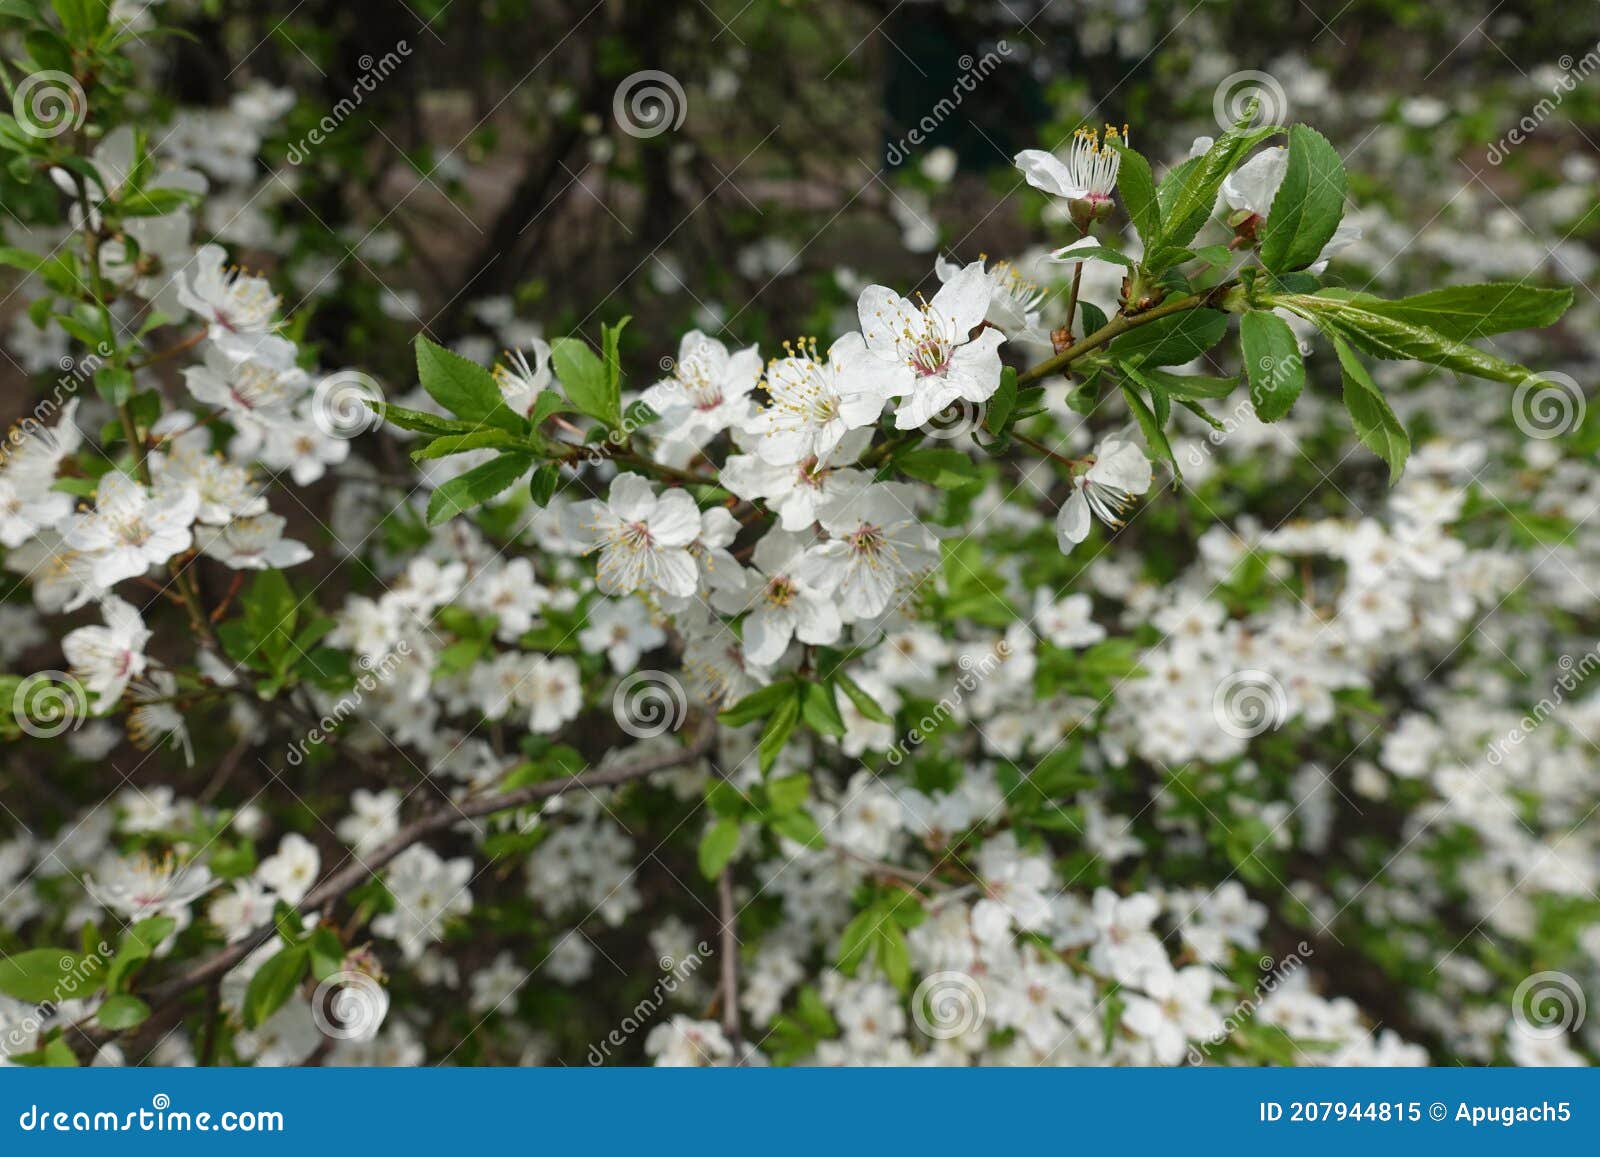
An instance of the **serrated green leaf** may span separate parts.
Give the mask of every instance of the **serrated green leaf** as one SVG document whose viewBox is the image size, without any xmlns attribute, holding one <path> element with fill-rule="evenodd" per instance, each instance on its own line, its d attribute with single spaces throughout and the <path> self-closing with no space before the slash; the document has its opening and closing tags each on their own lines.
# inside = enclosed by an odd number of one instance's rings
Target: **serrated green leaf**
<svg viewBox="0 0 1600 1157">
<path fill-rule="evenodd" d="M 1152 172 L 1148 161 L 1139 153 L 1115 137 L 1110 142 L 1121 156 L 1117 178 L 1117 185 L 1124 206 L 1144 246 L 1148 249 L 1160 234 L 1161 214 Z"/>
<path fill-rule="evenodd" d="M 519 435 L 526 429 L 526 421 L 506 407 L 503 395 L 490 372 L 474 362 L 419 336 L 416 340 L 416 358 L 420 383 L 429 396 L 449 412 L 470 423 L 491 425 Z"/>
<path fill-rule="evenodd" d="M 1305 371 L 1298 341 L 1289 325 L 1274 314 L 1264 311 L 1249 311 L 1242 316 L 1240 322 L 1241 349 L 1247 377 L 1250 383 L 1252 404 L 1258 417 L 1265 422 L 1275 421 L 1286 415 L 1305 385 Z"/>
<path fill-rule="evenodd" d="M 528 453 L 501 453 L 503 454 L 444 483 L 435 490 L 429 501 L 426 518 L 428 526 L 435 526 L 457 515 L 493 499 L 511 487 L 532 470 L 537 460 Z"/>
<path fill-rule="evenodd" d="M 1152 456 L 1168 461 L 1173 466 L 1175 474 L 1181 476 L 1172 448 L 1159 421 L 1138 391 L 1124 381 L 1120 387 L 1125 400 L 1141 430 Z M 1140 380 L 1140 370 L 1127 366 L 1127 373 L 1136 381 Z"/>
<path fill-rule="evenodd" d="M 1346 342 L 1334 335 L 1332 340 L 1343 371 L 1345 404 L 1356 432 L 1362 443 L 1379 455 L 1389 465 L 1391 485 L 1399 479 L 1410 450 L 1409 436 L 1366 369 Z"/>
<path fill-rule="evenodd" d="M 464 433 L 447 434 L 435 438 L 411 453 L 413 461 L 430 460 L 481 449 L 493 449 L 526 452 L 530 449 L 526 438 L 496 427 L 478 429 Z"/>
<path fill-rule="evenodd" d="M 1107 353 L 1119 363 L 1130 362 L 1143 366 L 1185 365 L 1216 345 L 1227 331 L 1227 314 L 1207 307 L 1184 310 L 1137 327 L 1119 336 L 1110 343 Z"/>
<path fill-rule="evenodd" d="M 1296 125 L 1291 129 L 1285 173 L 1262 231 L 1259 253 L 1263 266 L 1277 274 L 1299 269 L 1314 263 L 1336 231 L 1343 215 L 1347 180 L 1341 157 L 1323 135 L 1304 125 Z"/>
<path fill-rule="evenodd" d="M 1265 304 L 1282 306 L 1316 324 L 1326 334 L 1339 337 L 1371 355 L 1390 360 L 1415 360 L 1490 380 L 1516 384 L 1530 376 L 1531 371 L 1428 328 L 1373 312 L 1365 301 L 1323 294 L 1268 297 Z"/>
<path fill-rule="evenodd" d="M 1574 293 L 1571 288 L 1549 289 L 1510 283 L 1488 283 L 1449 287 L 1391 301 L 1369 297 L 1357 298 L 1368 312 L 1432 330 L 1449 339 L 1461 341 L 1518 330 L 1547 327 L 1557 321 L 1572 304 Z"/>
<path fill-rule="evenodd" d="M 558 338 L 552 345 L 552 362 L 567 396 L 578 411 L 611 427 L 621 425 L 620 390 L 606 362 L 580 338 Z"/>
</svg>

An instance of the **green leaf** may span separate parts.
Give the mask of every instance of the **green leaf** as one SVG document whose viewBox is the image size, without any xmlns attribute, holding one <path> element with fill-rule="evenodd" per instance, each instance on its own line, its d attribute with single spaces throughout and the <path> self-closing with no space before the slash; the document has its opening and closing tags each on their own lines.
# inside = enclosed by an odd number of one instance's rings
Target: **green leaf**
<svg viewBox="0 0 1600 1157">
<path fill-rule="evenodd" d="M 1124 381 L 1119 385 L 1125 400 L 1136 420 L 1153 456 L 1164 459 L 1172 464 L 1175 472 L 1181 476 L 1171 445 L 1155 415 L 1137 391 Z M 1128 366 L 1128 374 L 1136 380 L 1140 381 L 1140 371 Z"/>
<path fill-rule="evenodd" d="M 1111 143 L 1121 156 L 1117 179 L 1117 184 L 1125 208 L 1144 246 L 1148 249 L 1160 234 L 1161 214 L 1152 172 L 1148 161 L 1139 153 L 1116 138 L 1112 138 Z"/>
<path fill-rule="evenodd" d="M 1264 311 L 1249 311 L 1242 316 L 1240 322 L 1241 349 L 1256 414 L 1264 422 L 1276 421 L 1287 413 L 1305 385 L 1305 370 L 1298 342 L 1289 325 L 1274 314 Z"/>
<path fill-rule="evenodd" d="M 258 1028 L 289 999 L 306 973 L 309 963 L 309 950 L 302 945 L 294 945 L 285 948 L 262 963 L 248 984 L 243 1003 L 243 1018 L 247 1028 Z"/>
<path fill-rule="evenodd" d="M 436 435 L 471 433 L 476 428 L 475 424 L 459 420 L 445 418 L 428 412 L 405 408 L 376 399 L 364 398 L 364 402 L 378 413 L 385 421 L 404 429 Z"/>
<path fill-rule="evenodd" d="M 172 917 L 157 916 L 143 919 L 132 926 L 123 935 L 107 975 L 107 989 L 114 992 L 121 990 L 134 972 L 176 928 L 176 922 Z"/>
<path fill-rule="evenodd" d="M 101 1026 L 113 1031 L 121 1031 L 136 1027 L 149 1017 L 151 1010 L 148 1004 L 140 998 L 125 994 L 119 994 L 107 998 L 97 1011 L 97 1019 Z"/>
<path fill-rule="evenodd" d="M 1016 369 L 1007 365 L 1002 369 L 1000 383 L 996 391 L 988 400 L 983 423 L 985 428 L 996 434 L 1003 433 L 1015 408 L 1018 394 Z"/>
<path fill-rule="evenodd" d="M 825 842 L 820 827 L 810 813 L 802 810 L 797 810 L 772 816 L 770 826 L 772 830 L 785 837 L 809 847 L 819 847 Z"/>
<path fill-rule="evenodd" d="M 1365 301 L 1324 294 L 1309 295 L 1297 294 L 1266 298 L 1266 304 L 1281 305 L 1313 322 L 1329 337 L 1340 337 L 1371 355 L 1390 360 L 1415 360 L 1490 380 L 1516 385 L 1531 375 L 1530 370 L 1453 339 L 1431 329 L 1374 312 Z"/>
<path fill-rule="evenodd" d="M 1165 173 L 1156 190 L 1158 211 L 1163 219 L 1169 215 L 1188 180 L 1200 163 L 1202 157 L 1189 157 L 1173 167 Z"/>
<path fill-rule="evenodd" d="M 889 980 L 901 991 L 909 990 L 910 972 L 909 951 L 904 931 L 893 918 L 885 919 L 878 925 L 877 940 L 877 962 Z"/>
<path fill-rule="evenodd" d="M 779 703 L 769 719 L 758 743 L 758 764 L 763 774 L 773 766 L 800 718 L 801 701 L 799 695 L 791 695 Z"/>
<path fill-rule="evenodd" d="M 1451 340 L 1465 340 L 1518 330 L 1550 326 L 1561 317 L 1573 302 L 1573 290 L 1540 288 L 1511 283 L 1488 283 L 1450 287 L 1391 301 L 1367 297 L 1356 299 L 1371 313 L 1432 330 Z"/>
<path fill-rule="evenodd" d="M 620 335 L 631 319 L 626 316 L 614 325 L 602 325 L 602 350 L 606 373 L 608 390 L 612 396 L 620 398 L 621 380 Z"/>
<path fill-rule="evenodd" d="M 1285 174 L 1263 228 L 1259 254 L 1262 264 L 1272 272 L 1281 273 L 1306 267 L 1316 261 L 1341 222 L 1348 182 L 1340 155 L 1320 133 L 1303 125 L 1295 125 L 1291 130 Z"/>
<path fill-rule="evenodd" d="M 269 569 L 258 572 L 241 602 L 242 619 L 235 624 L 223 624 L 233 630 L 219 632 L 226 646 L 233 640 L 230 656 L 259 670 L 270 672 L 281 672 L 290 659 L 298 614 L 298 602 L 286 577 L 281 571 Z"/>
<path fill-rule="evenodd" d="M 1139 369 L 1142 380 L 1150 387 L 1176 400 L 1213 399 L 1227 396 L 1237 384 L 1237 378 L 1177 373 L 1141 365 Z"/>
<path fill-rule="evenodd" d="M 1118 362 L 1132 362 L 1144 366 L 1180 365 L 1188 363 L 1217 344 L 1227 331 L 1227 314 L 1207 307 L 1185 310 L 1137 327 L 1119 336 L 1110 343 L 1107 353 Z"/>
<path fill-rule="evenodd" d="M 801 773 L 771 780 L 766 786 L 767 799 L 773 810 L 779 813 L 791 812 L 803 806 L 810 797 L 811 781 L 809 774 Z"/>
<path fill-rule="evenodd" d="M 893 721 L 892 716 L 857 683 L 850 677 L 841 671 L 832 676 L 837 686 L 842 689 L 860 714 L 871 721 L 886 725 L 892 725 Z"/>
<path fill-rule="evenodd" d="M 442 435 L 411 452 L 411 456 L 414 461 L 430 460 L 479 449 L 494 449 L 529 452 L 528 439 L 498 428 L 483 428 L 465 433 Z"/>
<path fill-rule="evenodd" d="M 580 412 L 611 427 L 621 425 L 620 386 L 607 364 L 581 338 L 558 338 L 552 345 L 552 362 L 569 399 Z"/>
<path fill-rule="evenodd" d="M 420 382 L 427 394 L 448 411 L 470 423 L 492 425 L 513 433 L 522 434 L 526 428 L 526 422 L 506 406 L 501 392 L 490 372 L 473 362 L 420 336 L 416 340 L 416 358 Z"/>
<path fill-rule="evenodd" d="M 719 713 L 719 720 L 727 726 L 736 727 L 770 715 L 785 700 L 794 698 L 797 693 L 796 685 L 791 680 L 780 680 L 749 694 Z"/>
<path fill-rule="evenodd" d="M 944 490 L 960 491 L 982 489 L 983 477 L 976 463 L 963 452 L 952 449 L 926 448 L 903 451 L 895 457 L 894 461 L 899 470 L 910 477 Z"/>
<path fill-rule="evenodd" d="M 531 454 L 510 452 L 502 454 L 446 482 L 436 489 L 430 499 L 426 517 L 429 526 L 435 526 L 494 498 L 514 485 L 534 467 L 536 460 Z"/>
<path fill-rule="evenodd" d="M 119 406 L 127 402 L 133 391 L 134 379 L 131 371 L 121 366 L 106 366 L 96 371 L 94 375 L 95 388 L 100 397 L 112 405 Z"/>
<path fill-rule="evenodd" d="M 1355 430 L 1362 443 L 1379 455 L 1389 465 L 1391 485 L 1399 479 L 1410 450 L 1409 436 L 1367 371 L 1347 343 L 1335 336 L 1332 340 L 1343 371 L 1344 386 L 1343 397 Z"/>
<path fill-rule="evenodd" d="M 91 976 L 104 962 L 62 948 L 39 948 L 0 958 L 0 993 L 31 1004 L 56 1003 L 88 995 L 99 982 L 91 982 Z"/>
<path fill-rule="evenodd" d="M 698 849 L 698 862 L 701 873 L 708 879 L 713 879 L 720 875 L 737 850 L 740 832 L 738 819 L 728 817 L 719 820 L 706 830 L 701 838 Z"/>
<path fill-rule="evenodd" d="M 538 467 L 531 476 L 529 486 L 530 496 L 536 505 L 543 507 L 548 505 L 560 484 L 560 467 L 551 462 Z"/>
<path fill-rule="evenodd" d="M 802 704 L 802 717 L 808 727 L 819 733 L 836 737 L 844 737 L 846 729 L 837 706 L 833 686 L 823 683 L 811 682 L 804 684 Z"/>
<path fill-rule="evenodd" d="M 838 969 L 847 974 L 853 974 L 872 946 L 877 924 L 882 917 L 876 906 L 870 906 L 851 919 L 842 932 L 837 952 Z"/>
<path fill-rule="evenodd" d="M 1097 245 L 1087 245 L 1069 249 L 1063 252 L 1057 260 L 1067 263 L 1071 263 L 1092 260 L 1099 260 L 1132 268 L 1135 263 L 1132 258 L 1117 250 Z"/>
<path fill-rule="evenodd" d="M 1167 179 L 1175 182 L 1169 206 L 1164 206 L 1162 212 L 1163 225 L 1159 242 L 1147 251 L 1143 263 L 1151 272 L 1158 272 L 1174 264 L 1213 212 L 1222 182 L 1255 146 L 1281 130 L 1273 124 L 1250 129 L 1242 119 L 1238 124 L 1217 138 L 1207 153 L 1195 161 L 1178 167 Z"/>
</svg>

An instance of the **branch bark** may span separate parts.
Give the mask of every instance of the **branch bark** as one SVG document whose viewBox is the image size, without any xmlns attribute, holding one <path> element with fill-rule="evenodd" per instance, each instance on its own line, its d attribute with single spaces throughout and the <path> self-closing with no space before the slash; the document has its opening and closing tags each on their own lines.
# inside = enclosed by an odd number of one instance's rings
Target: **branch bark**
<svg viewBox="0 0 1600 1157">
<path fill-rule="evenodd" d="M 707 719 L 687 746 L 622 767 L 593 770 L 561 780 L 547 781 L 438 807 L 413 821 L 367 856 L 351 859 L 309 892 L 296 907 L 303 915 L 331 903 L 384 868 L 409 847 L 462 821 L 524 806 L 562 795 L 573 790 L 616 786 L 644 778 L 655 773 L 688 764 L 710 752 L 718 730 L 714 719 Z M 173 1002 L 191 989 L 217 981 L 275 934 L 275 925 L 269 922 L 177 975 L 152 987 L 143 995 L 152 1008 Z M 80 1029 L 80 1037 L 95 1048 L 118 1035 L 92 1026 Z"/>
</svg>

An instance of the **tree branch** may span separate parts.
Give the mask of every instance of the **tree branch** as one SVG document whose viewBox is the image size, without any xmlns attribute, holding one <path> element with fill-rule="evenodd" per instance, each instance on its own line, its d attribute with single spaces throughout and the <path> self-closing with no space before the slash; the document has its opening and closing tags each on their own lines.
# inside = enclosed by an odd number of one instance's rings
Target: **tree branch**
<svg viewBox="0 0 1600 1157">
<path fill-rule="evenodd" d="M 334 901 L 381 870 L 410 846 L 463 820 L 476 818 L 557 797 L 573 790 L 617 786 L 693 762 L 710 752 L 717 733 L 715 721 L 709 719 L 686 747 L 620 767 L 593 770 L 563 779 L 531 784 L 512 790 L 468 799 L 442 806 L 411 822 L 367 856 L 352 859 L 306 894 L 296 909 L 306 914 Z M 275 924 L 269 922 L 172 978 L 155 985 L 145 996 L 152 1007 L 173 1001 L 192 988 L 217 980 L 275 934 Z M 84 1030 L 83 1035 L 96 1046 L 117 1035 L 94 1027 Z"/>
</svg>

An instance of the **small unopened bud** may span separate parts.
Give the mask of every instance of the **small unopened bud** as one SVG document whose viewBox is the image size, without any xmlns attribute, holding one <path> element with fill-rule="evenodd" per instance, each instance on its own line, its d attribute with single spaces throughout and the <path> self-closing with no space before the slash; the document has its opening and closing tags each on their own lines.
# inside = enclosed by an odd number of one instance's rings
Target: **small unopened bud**
<svg viewBox="0 0 1600 1157">
<path fill-rule="evenodd" d="M 1074 344 L 1074 339 L 1069 326 L 1062 326 L 1051 331 L 1050 337 L 1054 353 L 1059 354 L 1064 352 Z"/>
<path fill-rule="evenodd" d="M 1069 211 L 1072 222 L 1081 232 L 1087 232 L 1090 226 L 1108 217 L 1111 213 L 1114 206 L 1113 200 L 1108 196 L 1093 195 L 1089 197 L 1072 199 L 1068 203 Z"/>
<path fill-rule="evenodd" d="M 1229 215 L 1226 223 L 1236 232 L 1231 247 L 1236 249 L 1255 245 L 1262 220 L 1260 215 L 1247 209 L 1240 209 Z"/>
</svg>

